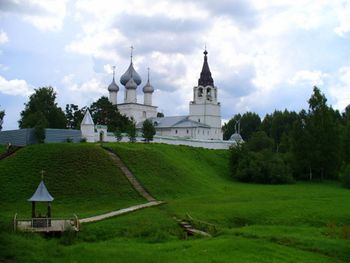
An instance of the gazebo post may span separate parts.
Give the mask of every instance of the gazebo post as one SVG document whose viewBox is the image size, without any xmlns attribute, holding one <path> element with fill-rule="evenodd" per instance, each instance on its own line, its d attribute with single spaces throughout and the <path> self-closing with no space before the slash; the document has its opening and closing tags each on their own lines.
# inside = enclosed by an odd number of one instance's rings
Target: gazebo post
<svg viewBox="0 0 350 263">
<path fill-rule="evenodd" d="M 35 210 L 35 201 L 32 201 L 32 218 L 35 218 L 36 217 Z"/>
<path fill-rule="evenodd" d="M 47 217 L 50 218 L 51 218 L 51 202 L 48 202 L 48 206 Z"/>
</svg>

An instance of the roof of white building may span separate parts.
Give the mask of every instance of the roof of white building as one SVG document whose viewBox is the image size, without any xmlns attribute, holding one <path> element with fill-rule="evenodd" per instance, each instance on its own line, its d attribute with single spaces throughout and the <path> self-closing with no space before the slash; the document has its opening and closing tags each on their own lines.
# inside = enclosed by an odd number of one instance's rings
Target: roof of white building
<svg viewBox="0 0 350 263">
<path fill-rule="evenodd" d="M 90 113 L 88 109 L 87 109 L 83 118 L 81 125 L 94 125 L 94 123 Z"/>
<path fill-rule="evenodd" d="M 206 124 L 194 121 L 189 119 L 189 116 L 170 116 L 168 117 L 164 117 L 150 118 L 156 129 L 173 128 L 193 128 L 195 127 L 210 128 L 210 126 Z M 137 128 L 141 128 L 143 124 L 143 122 L 141 122 L 137 124 Z"/>
</svg>

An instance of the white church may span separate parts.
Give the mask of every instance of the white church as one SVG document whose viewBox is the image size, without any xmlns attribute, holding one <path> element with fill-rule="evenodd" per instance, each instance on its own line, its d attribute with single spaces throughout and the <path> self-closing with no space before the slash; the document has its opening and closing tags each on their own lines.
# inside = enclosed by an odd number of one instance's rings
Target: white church
<svg viewBox="0 0 350 263">
<path fill-rule="evenodd" d="M 205 49 L 204 54 L 204 60 L 202 70 L 198 81 L 198 85 L 193 88 L 193 100 L 189 105 L 189 115 L 185 116 L 181 116 L 157 117 L 157 107 L 152 104 L 152 99 L 154 88 L 150 83 L 149 72 L 147 82 L 142 89 L 144 95 L 144 99 L 143 103 L 137 103 L 137 90 L 142 81 L 140 76 L 136 71 L 133 64 L 132 57 L 128 68 L 124 74 L 120 77 L 120 83 L 125 87 L 124 92 L 124 102 L 117 104 L 117 100 L 119 88 L 115 81 L 115 77 L 113 72 L 113 79 L 111 83 L 108 87 L 109 95 L 109 99 L 112 104 L 116 104 L 120 113 L 133 118 L 137 124 L 137 128 L 141 128 L 143 120 L 150 119 L 155 126 L 157 135 L 162 136 L 167 136 L 198 139 L 213 140 L 222 140 L 220 105 L 218 101 L 218 91 L 212 78 L 208 63 L 207 51 Z"/>
<path fill-rule="evenodd" d="M 124 98 L 122 103 L 118 103 L 117 99 L 120 93 L 120 89 L 115 80 L 115 72 L 113 69 L 113 78 L 111 83 L 108 87 L 109 99 L 112 104 L 116 105 L 120 113 L 134 119 L 137 129 L 141 129 L 143 123 L 146 119 L 150 119 L 154 124 L 156 131 L 156 138 L 162 142 L 168 143 L 166 140 L 180 140 L 180 144 L 186 140 L 199 141 L 224 144 L 223 148 L 226 148 L 233 143 L 229 142 L 224 143 L 221 127 L 221 117 L 220 102 L 218 102 L 218 90 L 214 83 L 210 70 L 208 62 L 208 53 L 205 49 L 203 64 L 197 86 L 193 87 L 193 100 L 189 102 L 189 115 L 181 116 L 173 116 L 157 117 L 157 106 L 152 104 L 152 98 L 154 89 L 150 82 L 149 70 L 146 84 L 142 87 L 143 95 L 143 103 L 137 102 L 137 90 L 142 82 L 140 75 L 135 71 L 131 54 L 130 64 L 127 70 L 120 78 L 120 82 L 124 87 Z M 87 138 L 90 141 L 97 141 L 102 139 L 106 141 L 114 141 L 107 137 L 107 131 L 105 126 L 94 125 L 89 112 L 87 110 L 81 125 L 82 136 Z M 94 127 L 94 134 L 92 134 L 92 127 Z"/>
</svg>

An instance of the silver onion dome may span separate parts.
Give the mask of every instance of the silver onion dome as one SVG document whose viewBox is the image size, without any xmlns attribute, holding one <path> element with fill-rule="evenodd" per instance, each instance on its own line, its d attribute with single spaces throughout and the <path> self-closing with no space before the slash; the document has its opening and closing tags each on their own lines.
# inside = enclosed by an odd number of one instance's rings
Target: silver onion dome
<svg viewBox="0 0 350 263">
<path fill-rule="evenodd" d="M 150 83 L 149 72 L 150 69 L 148 67 L 148 79 L 146 84 L 143 88 L 143 92 L 146 93 L 152 93 L 154 92 L 154 88 L 153 87 Z"/>
<path fill-rule="evenodd" d="M 126 83 L 125 88 L 128 89 L 137 89 L 137 84 L 134 80 L 133 78 L 130 78 L 128 82 Z"/>
<path fill-rule="evenodd" d="M 108 87 L 108 91 L 111 92 L 118 92 L 119 90 L 119 88 L 115 81 L 115 66 L 113 66 L 113 78 L 111 83 Z"/>
</svg>

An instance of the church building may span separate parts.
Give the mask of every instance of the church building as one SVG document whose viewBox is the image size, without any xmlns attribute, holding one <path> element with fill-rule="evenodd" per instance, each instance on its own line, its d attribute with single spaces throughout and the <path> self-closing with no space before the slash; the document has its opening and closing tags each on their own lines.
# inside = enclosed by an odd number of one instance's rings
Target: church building
<svg viewBox="0 0 350 263">
<path fill-rule="evenodd" d="M 116 104 L 120 113 L 132 118 L 135 120 L 137 129 L 141 129 L 143 123 L 146 119 L 150 119 L 153 123 L 156 129 L 156 135 L 166 137 L 173 137 L 187 139 L 212 140 L 222 140 L 223 136 L 221 128 L 221 119 L 220 102 L 218 102 L 218 90 L 214 83 L 210 70 L 208 62 L 208 53 L 206 49 L 204 52 L 204 60 L 200 77 L 198 81 L 198 85 L 193 88 L 193 99 L 189 104 L 189 115 L 181 116 L 173 116 L 157 117 L 157 107 L 152 105 L 152 96 L 155 88 L 150 84 L 149 71 L 148 72 L 148 79 L 146 84 L 142 90 L 144 94 L 144 100 L 143 104 L 137 102 L 137 89 L 142 81 L 140 76 L 133 67 L 132 54 L 129 67 L 120 79 L 120 83 L 125 87 L 124 92 L 124 103 L 117 104 L 117 99 L 119 88 L 115 81 L 115 72 L 113 72 L 113 78 L 112 82 L 108 87 L 109 95 L 109 99 L 112 104 Z"/>
<path fill-rule="evenodd" d="M 109 99 L 112 104 L 117 106 L 120 113 L 128 117 L 133 118 L 136 123 L 140 123 L 149 118 L 157 117 L 157 107 L 152 105 L 152 98 L 154 90 L 150 83 L 149 74 L 149 68 L 148 71 L 148 79 L 146 84 L 143 88 L 144 98 L 143 104 L 137 102 L 137 89 L 142 81 L 140 76 L 135 70 L 133 65 L 132 54 L 131 55 L 130 64 L 126 72 L 122 75 L 120 79 L 120 83 L 125 87 L 124 96 L 124 102 L 119 104 L 117 103 L 117 99 L 119 88 L 115 81 L 115 67 L 113 70 L 113 78 L 111 83 L 108 87 L 109 95 Z"/>
</svg>

